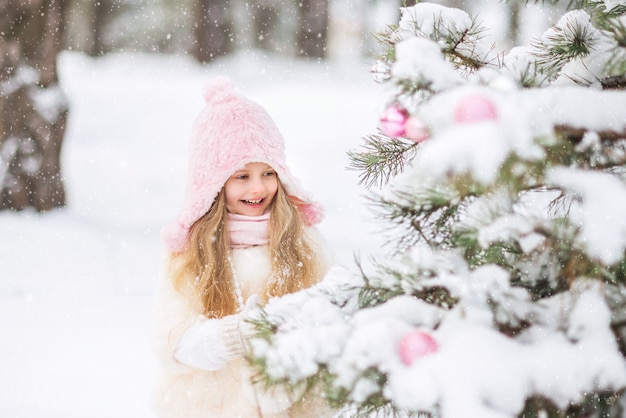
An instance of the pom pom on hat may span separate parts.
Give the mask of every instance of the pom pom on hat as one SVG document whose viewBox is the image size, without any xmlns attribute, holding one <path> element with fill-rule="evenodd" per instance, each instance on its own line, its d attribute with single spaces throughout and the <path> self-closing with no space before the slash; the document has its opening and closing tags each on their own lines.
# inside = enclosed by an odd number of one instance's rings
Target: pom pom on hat
<svg viewBox="0 0 626 418">
<path fill-rule="evenodd" d="M 232 173 L 252 162 L 265 162 L 274 169 L 287 194 L 296 198 L 297 202 L 296 206 L 300 213 L 304 224 L 310 226 L 319 223 L 322 218 L 322 210 L 318 205 L 310 201 L 298 182 L 287 167 L 284 149 L 284 141 L 277 127 L 267 112 L 261 106 L 237 93 L 233 82 L 225 77 L 218 77 L 207 84 L 203 92 L 206 105 L 195 120 L 190 144 L 187 186 L 182 208 L 175 221 L 163 229 L 162 238 L 168 250 L 174 253 L 181 252 L 188 243 L 189 230 L 196 221 L 209 211 L 216 197 Z"/>
<path fill-rule="evenodd" d="M 235 85 L 228 77 L 217 77 L 205 86 L 203 93 L 206 104 L 213 106 L 237 99 L 237 95 L 235 92 Z"/>
</svg>

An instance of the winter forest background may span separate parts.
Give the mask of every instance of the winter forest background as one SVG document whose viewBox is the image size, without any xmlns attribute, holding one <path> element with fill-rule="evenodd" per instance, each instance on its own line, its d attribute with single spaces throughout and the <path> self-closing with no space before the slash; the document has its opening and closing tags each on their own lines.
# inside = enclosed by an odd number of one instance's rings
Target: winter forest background
<svg viewBox="0 0 626 418">
<path fill-rule="evenodd" d="M 187 140 L 192 121 L 202 105 L 200 91 L 205 81 L 220 74 L 232 77 L 243 92 L 267 108 L 285 135 L 290 167 L 327 210 L 321 229 L 345 271 L 338 276 L 358 278 L 363 267 L 371 281 L 361 288 L 358 309 L 349 310 L 355 282 L 334 292 L 333 304 L 345 297 L 344 319 L 312 318 L 352 337 L 353 345 L 344 347 L 342 370 L 330 394 L 364 413 L 398 408 L 438 416 L 459 416 L 439 409 L 450 398 L 470 416 L 513 416 L 480 409 L 473 397 L 496 401 L 498 411 L 522 410 L 516 395 L 528 390 L 524 385 L 549 385 L 548 370 L 563 371 L 557 358 L 578 359 L 567 344 L 539 347 L 553 367 L 519 379 L 525 353 L 489 334 L 478 340 L 476 321 L 451 325 L 436 308 L 410 308 L 400 294 L 440 297 L 442 287 L 467 311 L 484 290 L 466 289 L 449 277 L 438 283 L 433 294 L 402 278 L 407 268 L 422 272 L 428 262 L 436 278 L 443 271 L 462 278 L 459 259 L 428 251 L 387 260 L 382 271 L 398 279 L 399 287 L 373 272 L 372 259 L 385 260 L 399 240 L 406 244 L 372 208 L 383 181 L 363 181 L 363 168 L 349 159 L 371 134 L 384 135 L 369 145 L 391 144 L 391 148 L 375 150 L 382 156 L 414 149 L 392 141 L 407 132 L 379 131 L 382 113 L 390 109 L 390 96 L 403 106 L 391 107 L 402 114 L 423 101 L 430 136 L 444 135 L 448 120 L 427 104 L 430 98 L 460 83 L 444 64 L 434 66 L 439 88 L 405 91 L 407 74 L 418 70 L 410 54 L 390 53 L 412 25 L 416 25 L 426 9 L 419 9 L 402 33 L 387 32 L 400 18 L 400 2 L 388 0 L 234 1 L 55 0 L 0 3 L 0 209 L 0 393 L 0 417 L 150 417 L 150 393 L 156 371 L 150 344 L 152 295 L 163 256 L 158 230 L 178 211 L 184 185 Z M 464 9 L 489 29 L 484 35 L 500 60 L 513 46 L 530 44 L 558 21 L 573 4 L 624 11 L 624 2 L 542 2 L 476 0 L 427 2 Z M 430 388 L 417 397 L 404 390 L 420 382 L 419 365 L 403 368 L 401 377 L 387 369 L 398 347 L 379 347 L 380 341 L 393 341 L 408 325 L 389 322 L 374 324 L 384 337 L 359 333 L 359 322 L 372 315 L 393 318 L 400 312 L 418 318 L 442 340 L 441 356 L 458 368 L 441 369 L 430 363 L 429 375 L 447 384 Z M 591 348 L 589 368 L 569 367 L 568 385 L 545 386 L 546 398 L 561 407 L 584 400 L 569 396 L 582 389 L 587 397 L 577 416 L 620 416 L 622 410 L 596 407 L 615 403 L 623 393 L 622 365 L 607 373 L 612 363 L 591 360 L 599 350 L 611 359 L 610 343 Z M 473 267 L 519 248 L 530 248 L 528 265 L 536 264 L 537 236 L 522 232 L 529 219 L 496 217 L 504 202 L 486 200 L 495 220 L 481 231 L 487 250 L 473 242 Z M 594 155 L 594 138 L 586 136 L 586 148 L 568 162 L 583 160 L 590 154 L 623 180 L 619 123 L 589 109 L 584 130 L 617 126 L 616 146 Z M 485 296 L 512 307 L 493 322 L 513 335 L 534 322 L 523 315 L 542 316 L 512 288 Z M 451 344 L 453 336 L 463 334 L 470 345 L 493 341 L 483 352 L 495 362 L 485 370 L 465 369 L 466 351 L 445 351 L 446 331 Z M 452 172 L 459 167 L 442 156 L 474 155 L 472 164 L 493 163 L 459 143 L 432 155 Z M 271 348 L 258 351 L 258 360 L 267 367 L 273 349 L 290 351 L 299 345 L 284 344 L 292 335 L 287 324 L 285 331 L 266 337 Z M 621 252 L 626 238 L 618 210 L 598 226 Z M 601 332 L 590 336 L 583 331 L 603 321 L 596 311 L 578 318 L 577 338 L 596 344 Z M 513 120 L 513 109 L 500 103 L 491 96 L 519 141 L 533 123 Z M 462 399 L 453 381 L 459 369 L 474 377 L 475 392 Z M 538 397 L 526 410 L 528 416 L 564 416 Z M 304 294 L 301 305 L 324 307 L 318 312 L 335 312 L 324 297 Z M 358 347 L 376 347 L 384 359 L 370 365 Z M 345 343 L 329 336 L 321 327 L 322 352 Z M 459 198 L 467 206 L 487 193 L 480 187 Z M 626 108 L 624 95 L 604 100 L 605 109 Z M 446 10 L 444 15 L 463 28 L 467 16 Z M 502 272 L 483 269 L 484 279 L 501 284 Z M 623 280 L 624 263 L 602 270 Z M 546 77 L 528 88 L 551 84 L 559 77 L 538 71 Z M 427 45 L 415 43 L 414 49 L 439 62 Z M 512 146 L 521 155 L 537 151 L 525 143 Z M 620 185 L 613 187 L 615 207 L 623 207 Z M 289 314 L 289 300 L 268 310 L 270 323 L 273 309 Z M 517 365 L 506 374 L 514 383 L 497 374 L 502 364 Z M 385 194 L 390 206 L 417 205 L 416 201 L 400 202 Z M 498 94 L 513 89 L 509 84 L 489 84 Z M 587 273 L 603 269 L 583 256 Z M 386 32 L 394 41 L 377 43 L 375 33 Z M 525 110 L 546 103 L 530 95 Z M 286 364 L 277 363 L 266 371 L 269 379 Z M 554 330 L 540 327 L 526 342 Z M 304 372 L 296 368 L 286 376 L 296 382 Z M 482 50 L 467 48 L 458 56 L 472 57 Z M 405 64 L 384 82 L 396 60 Z M 452 106 L 444 93 L 438 104 L 442 110 Z M 491 129 L 470 132 L 469 138 L 479 138 Z M 575 304 L 578 296 L 549 308 Z M 316 367 L 331 369 L 331 365 L 316 358 Z M 478 85 L 495 76 L 483 71 Z M 579 115 L 568 107 L 566 123 Z M 393 159 L 378 165 L 394 170 Z M 582 105 L 581 96 L 574 94 L 572 104 Z M 492 149 L 494 144 L 482 141 L 482 150 Z M 419 30 L 417 38 L 435 36 Z M 546 167 L 527 165 L 533 173 Z M 477 69 L 465 67 L 463 78 Z M 422 164 L 437 173 L 437 165 Z M 416 224 L 424 221 L 417 209 Z M 479 308 L 473 315 L 485 318 Z"/>
</svg>

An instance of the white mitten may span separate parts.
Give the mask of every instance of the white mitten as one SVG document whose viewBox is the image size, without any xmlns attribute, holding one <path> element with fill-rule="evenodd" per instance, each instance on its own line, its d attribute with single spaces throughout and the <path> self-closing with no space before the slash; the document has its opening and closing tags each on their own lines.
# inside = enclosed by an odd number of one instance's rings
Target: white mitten
<svg viewBox="0 0 626 418">
<path fill-rule="evenodd" d="M 243 307 L 242 311 L 240 315 L 239 327 L 242 339 L 245 346 L 243 347 L 246 348 L 247 346 L 247 340 L 255 335 L 256 331 L 255 326 L 249 321 L 253 319 L 258 316 L 258 312 L 260 305 L 260 298 L 256 295 L 251 295 L 248 299 Z M 244 353 L 246 351 L 244 348 Z"/>
<path fill-rule="evenodd" d="M 252 295 L 247 301 L 243 308 L 242 312 L 238 314 L 227 316 L 221 319 L 221 335 L 224 346 L 226 360 L 229 361 L 242 356 L 246 353 L 247 344 L 246 340 L 255 334 L 255 327 L 247 320 L 252 310 L 257 308 L 259 304 L 259 299 L 256 295 Z"/>
<path fill-rule="evenodd" d="M 199 322 L 191 326 L 183 333 L 178 342 L 174 352 L 175 359 L 181 363 L 197 368 L 212 371 L 219 370 L 228 362 L 242 356 L 243 348 L 240 326 L 240 315 L 236 314 L 217 319 L 203 319 Z"/>
</svg>

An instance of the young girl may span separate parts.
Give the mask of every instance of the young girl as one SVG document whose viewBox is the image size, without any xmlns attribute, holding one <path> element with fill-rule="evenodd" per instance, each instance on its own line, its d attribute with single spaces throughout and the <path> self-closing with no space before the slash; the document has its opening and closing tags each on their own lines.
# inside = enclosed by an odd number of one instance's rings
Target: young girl
<svg viewBox="0 0 626 418">
<path fill-rule="evenodd" d="M 330 415 L 317 399 L 301 399 L 294 402 L 294 393 L 279 388 L 268 391 L 260 384 L 253 384 L 253 372 L 245 360 L 246 340 L 253 332 L 251 325 L 243 320 L 247 304 L 264 303 L 271 297 L 279 296 L 311 286 L 321 279 L 328 266 L 313 225 L 321 220 L 320 208 L 310 202 L 286 166 L 283 139 L 273 121 L 261 106 L 235 93 L 231 80 L 220 78 L 209 84 L 204 93 L 207 106 L 196 119 L 191 139 L 188 182 L 182 209 L 175 222 L 163 229 L 163 238 L 169 254 L 166 277 L 157 292 L 158 342 L 164 371 L 158 390 L 157 408 L 158 416 L 188 418 L 321 417 Z"/>
</svg>

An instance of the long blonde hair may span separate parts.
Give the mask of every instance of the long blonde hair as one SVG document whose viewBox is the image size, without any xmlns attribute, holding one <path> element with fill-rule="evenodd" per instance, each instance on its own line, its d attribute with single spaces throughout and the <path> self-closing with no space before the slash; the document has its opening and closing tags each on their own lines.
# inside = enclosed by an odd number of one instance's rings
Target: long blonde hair
<svg viewBox="0 0 626 418">
<path fill-rule="evenodd" d="M 235 313 L 238 307 L 233 276 L 229 259 L 230 244 L 226 226 L 226 206 L 224 189 L 222 189 L 208 212 L 194 223 L 190 229 L 188 246 L 181 252 L 173 255 L 171 278 L 176 289 L 191 298 L 201 302 L 205 316 L 216 318 Z M 265 288 L 265 295 L 258 295 L 263 301 L 272 296 L 279 296 L 311 286 L 320 278 L 321 268 L 318 253 L 304 231 L 300 213 L 296 207 L 304 203 L 293 196 L 287 196 L 279 180 L 278 189 L 271 206 L 268 230 L 268 249 L 271 261 L 272 275 Z"/>
</svg>

